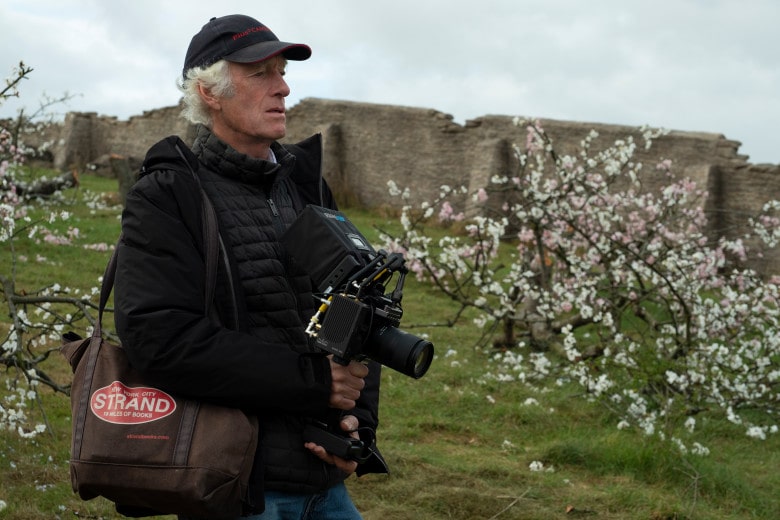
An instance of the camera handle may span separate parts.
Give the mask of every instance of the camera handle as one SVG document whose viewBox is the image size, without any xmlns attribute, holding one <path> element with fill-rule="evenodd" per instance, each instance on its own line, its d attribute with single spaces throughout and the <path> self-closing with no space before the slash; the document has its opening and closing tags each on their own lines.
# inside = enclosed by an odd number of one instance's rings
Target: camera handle
<svg viewBox="0 0 780 520">
<path fill-rule="evenodd" d="M 336 430 L 338 427 L 338 420 L 334 426 L 320 421 L 311 421 L 304 428 L 303 435 L 305 442 L 312 442 L 324 448 L 328 453 L 346 460 L 351 460 L 361 463 L 368 461 L 372 454 L 372 447 L 361 440 L 357 439 L 345 434 L 346 432 Z"/>
</svg>

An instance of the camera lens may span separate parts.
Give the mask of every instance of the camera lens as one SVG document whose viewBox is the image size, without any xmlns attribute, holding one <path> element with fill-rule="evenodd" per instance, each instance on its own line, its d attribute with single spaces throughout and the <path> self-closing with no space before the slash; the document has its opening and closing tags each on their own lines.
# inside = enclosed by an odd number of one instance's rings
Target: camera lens
<svg viewBox="0 0 780 520">
<path fill-rule="evenodd" d="M 413 365 L 413 371 L 412 376 L 416 379 L 420 378 L 426 373 L 432 362 L 434 351 L 432 343 L 421 339 L 415 347 L 412 353 Z"/>
<path fill-rule="evenodd" d="M 434 348 L 432 343 L 395 327 L 385 325 L 372 330 L 365 343 L 364 352 L 372 359 L 407 376 L 419 379 L 427 372 L 433 359 Z"/>
</svg>

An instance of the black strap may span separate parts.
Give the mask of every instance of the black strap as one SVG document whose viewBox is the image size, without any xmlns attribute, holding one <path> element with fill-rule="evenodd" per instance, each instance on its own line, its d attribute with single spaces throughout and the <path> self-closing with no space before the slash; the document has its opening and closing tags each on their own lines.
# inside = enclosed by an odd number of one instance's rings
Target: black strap
<svg viewBox="0 0 780 520">
<path fill-rule="evenodd" d="M 202 203 L 202 219 L 206 228 L 204 232 L 205 250 L 206 259 L 213 258 L 216 266 L 221 251 L 227 279 L 226 284 L 230 299 L 229 304 L 232 311 L 232 322 L 222 324 L 233 330 L 240 330 L 237 298 L 231 269 L 226 247 L 222 237 L 219 233 L 215 210 L 192 166 L 192 162 L 188 160 L 178 141 L 173 146 L 184 160 L 200 188 Z M 210 302 L 214 303 L 215 284 L 209 284 L 206 289 L 206 306 Z M 220 320 L 216 308 L 213 304 L 211 308 L 217 320 Z M 211 235 L 216 235 L 217 241 L 209 239 Z"/>
<path fill-rule="evenodd" d="M 207 195 L 200 182 L 200 180 L 178 143 L 174 147 L 187 165 L 189 170 L 199 187 L 201 198 L 201 210 L 203 226 L 204 252 L 206 266 L 207 282 L 206 286 L 204 310 L 207 315 L 214 299 L 217 265 L 219 254 L 220 243 L 216 213 Z"/>
<path fill-rule="evenodd" d="M 204 251 L 206 270 L 206 287 L 204 299 L 204 312 L 208 315 L 214 299 L 216 284 L 217 263 L 219 258 L 220 242 L 216 213 L 195 172 L 180 147 L 176 144 L 175 148 L 184 160 L 199 187 L 201 198 L 201 204 L 203 227 Z M 116 247 L 106 267 L 101 286 L 98 314 L 98 318 L 91 337 L 102 337 L 102 317 L 114 284 L 117 265 L 117 257 L 118 247 Z M 122 241 L 123 235 L 121 232 L 117 245 Z"/>
</svg>

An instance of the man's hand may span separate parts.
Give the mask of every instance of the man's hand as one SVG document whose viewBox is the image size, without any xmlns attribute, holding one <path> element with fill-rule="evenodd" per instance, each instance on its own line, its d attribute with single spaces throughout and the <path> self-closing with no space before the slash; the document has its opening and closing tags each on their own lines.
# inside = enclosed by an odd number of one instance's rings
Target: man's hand
<svg viewBox="0 0 780 520">
<path fill-rule="evenodd" d="M 326 463 L 334 465 L 343 471 L 348 474 L 354 473 L 357 468 L 358 463 L 355 461 L 342 459 L 329 453 L 322 447 L 312 442 L 307 442 L 304 446 Z M 340 423 L 340 427 L 353 438 L 360 439 L 358 434 L 359 420 L 354 416 L 348 415 L 343 417 Z"/>
<path fill-rule="evenodd" d="M 364 379 L 368 373 L 368 369 L 366 365 L 352 360 L 347 366 L 335 363 L 330 355 L 330 362 L 332 378 L 332 384 L 329 405 L 334 408 L 347 411 L 354 408 L 362 390 L 365 385 Z"/>
</svg>

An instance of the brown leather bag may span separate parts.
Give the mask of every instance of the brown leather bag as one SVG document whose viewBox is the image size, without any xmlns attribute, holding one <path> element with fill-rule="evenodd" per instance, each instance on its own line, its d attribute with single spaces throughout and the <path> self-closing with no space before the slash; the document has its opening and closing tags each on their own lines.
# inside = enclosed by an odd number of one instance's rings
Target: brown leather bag
<svg viewBox="0 0 780 520">
<path fill-rule="evenodd" d="M 116 251 L 108 263 L 102 284 L 97 322 L 91 337 L 84 339 L 73 333 L 66 333 L 61 351 L 73 368 L 74 378 L 71 389 L 72 421 L 72 437 L 70 471 L 73 490 L 85 501 L 100 496 L 115 502 L 119 511 L 133 510 L 133 516 L 157 514 L 178 514 L 196 517 L 235 517 L 252 509 L 246 500 L 250 475 L 258 439 L 258 420 L 240 410 L 179 398 L 146 384 L 143 377 L 131 367 L 123 348 L 102 339 L 102 315 L 112 288 L 116 267 Z M 213 297 L 219 248 L 215 214 L 205 193 L 201 190 L 204 207 L 204 238 L 206 246 L 207 291 L 204 309 L 210 309 Z"/>
</svg>

